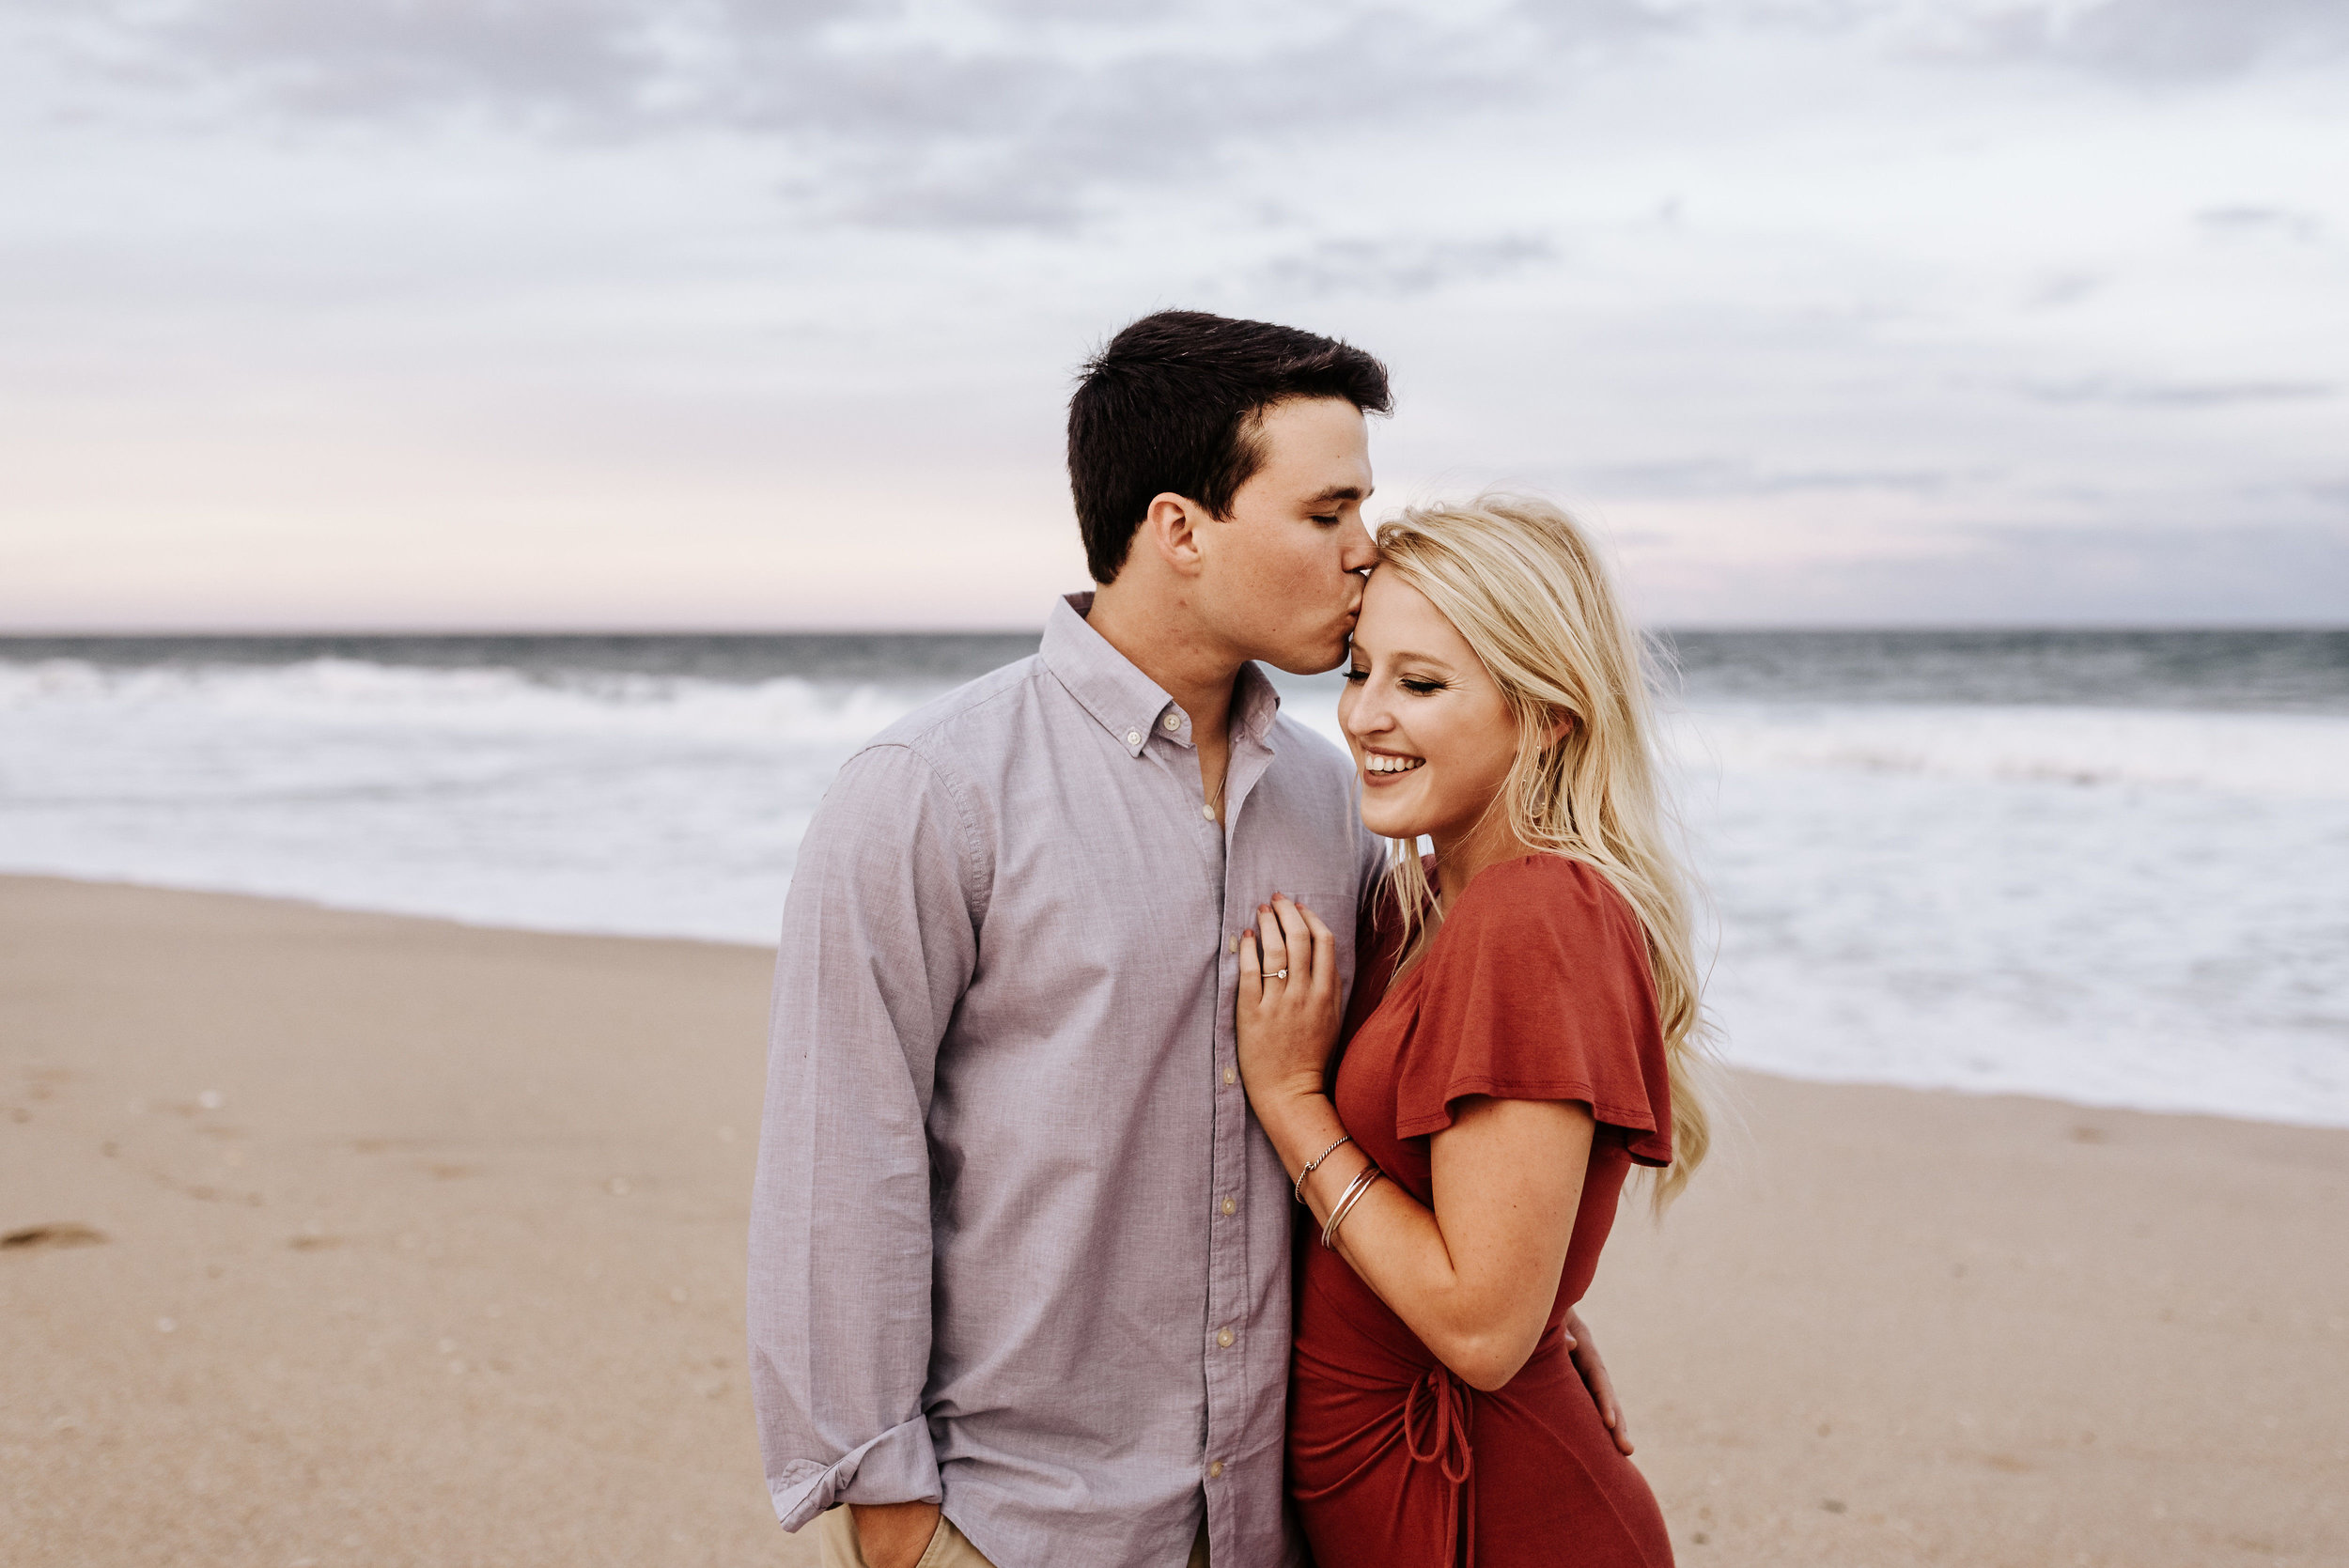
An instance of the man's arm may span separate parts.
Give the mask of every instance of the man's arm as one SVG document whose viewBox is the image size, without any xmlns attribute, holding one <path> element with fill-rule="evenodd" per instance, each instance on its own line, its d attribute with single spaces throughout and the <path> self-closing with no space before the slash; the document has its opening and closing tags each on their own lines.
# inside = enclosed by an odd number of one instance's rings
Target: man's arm
<svg viewBox="0 0 2349 1568">
<path fill-rule="evenodd" d="M 835 1504 L 936 1503 L 941 1497 L 933 1445 L 921 1404 L 931 1343 L 931 1174 L 926 1127 L 940 1040 L 975 962 L 969 833 L 948 784 L 923 758 L 902 746 L 876 746 L 851 759 L 827 795 L 802 842 L 786 901 L 770 1022 L 769 1074 L 750 1233 L 748 1319 L 753 1389 L 771 1498 L 781 1522 L 793 1530 Z"/>
</svg>

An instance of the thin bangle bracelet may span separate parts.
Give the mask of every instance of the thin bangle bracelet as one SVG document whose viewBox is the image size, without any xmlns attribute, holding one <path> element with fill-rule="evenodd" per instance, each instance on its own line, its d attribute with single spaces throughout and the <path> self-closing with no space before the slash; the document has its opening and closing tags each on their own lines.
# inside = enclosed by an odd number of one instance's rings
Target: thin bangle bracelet
<svg viewBox="0 0 2349 1568">
<path fill-rule="evenodd" d="M 1322 1245 L 1327 1249 L 1334 1249 L 1334 1241 L 1339 1229 L 1350 1211 L 1377 1181 L 1383 1178 L 1383 1172 L 1373 1163 L 1366 1166 L 1346 1191 L 1332 1210 L 1322 1235 Z"/>
<path fill-rule="evenodd" d="M 1343 1189 L 1340 1196 L 1330 1206 L 1329 1219 L 1325 1220 L 1321 1237 L 1322 1245 L 1326 1248 L 1330 1246 L 1338 1217 L 1367 1185 L 1377 1168 L 1374 1162 L 1366 1162 Z"/>
<path fill-rule="evenodd" d="M 1293 1195 L 1298 1203 L 1303 1203 L 1301 1192 L 1303 1181 L 1314 1172 L 1329 1155 L 1352 1141 L 1350 1135 L 1342 1137 L 1304 1165 L 1300 1170 L 1294 1184 Z"/>
<path fill-rule="evenodd" d="M 1336 1235 L 1348 1215 L 1377 1181 L 1383 1178 L 1383 1172 L 1373 1164 L 1332 1209 L 1330 1219 L 1325 1227 L 1323 1244 L 1325 1248 L 1334 1250 Z"/>
</svg>

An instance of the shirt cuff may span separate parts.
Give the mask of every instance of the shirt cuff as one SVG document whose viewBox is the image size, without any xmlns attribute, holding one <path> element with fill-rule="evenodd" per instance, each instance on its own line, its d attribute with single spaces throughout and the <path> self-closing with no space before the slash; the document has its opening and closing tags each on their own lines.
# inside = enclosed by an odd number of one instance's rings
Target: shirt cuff
<svg viewBox="0 0 2349 1568">
<path fill-rule="evenodd" d="M 786 1461 L 770 1477 L 770 1497 L 780 1523 L 793 1532 L 825 1511 L 840 1503 L 879 1504 L 915 1501 L 940 1502 L 942 1498 L 933 1441 L 925 1417 L 918 1417 L 887 1430 L 827 1466 L 804 1459 Z"/>
</svg>

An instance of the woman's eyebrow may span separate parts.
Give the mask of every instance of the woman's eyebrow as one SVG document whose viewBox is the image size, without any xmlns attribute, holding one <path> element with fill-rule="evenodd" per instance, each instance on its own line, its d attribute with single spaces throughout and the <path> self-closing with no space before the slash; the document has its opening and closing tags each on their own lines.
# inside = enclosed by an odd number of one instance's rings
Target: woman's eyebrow
<svg viewBox="0 0 2349 1568">
<path fill-rule="evenodd" d="M 1437 674 L 1449 675 L 1453 673 L 1453 667 L 1446 661 L 1437 657 L 1408 650 L 1401 650 L 1389 655 L 1390 661 L 1396 663 L 1411 663 L 1426 668 Z"/>
</svg>

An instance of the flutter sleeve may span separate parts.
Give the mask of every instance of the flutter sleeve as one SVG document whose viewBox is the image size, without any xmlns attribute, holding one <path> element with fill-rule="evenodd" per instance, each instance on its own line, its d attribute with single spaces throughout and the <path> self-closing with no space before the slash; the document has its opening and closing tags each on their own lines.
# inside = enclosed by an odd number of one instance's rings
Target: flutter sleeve
<svg viewBox="0 0 2349 1568">
<path fill-rule="evenodd" d="M 1672 1160 L 1670 1087 L 1658 1013 L 1642 929 L 1631 908 L 1596 870 L 1556 855 L 1539 855 L 1487 867 L 1459 897 L 1426 956 L 1413 1031 L 1398 1063 L 1397 1133 L 1406 1138 L 1433 1135 L 1453 1124 L 1455 1102 L 1470 1096 L 1582 1102 L 1601 1126 L 1621 1129 L 1632 1159 L 1658 1167 Z"/>
</svg>

